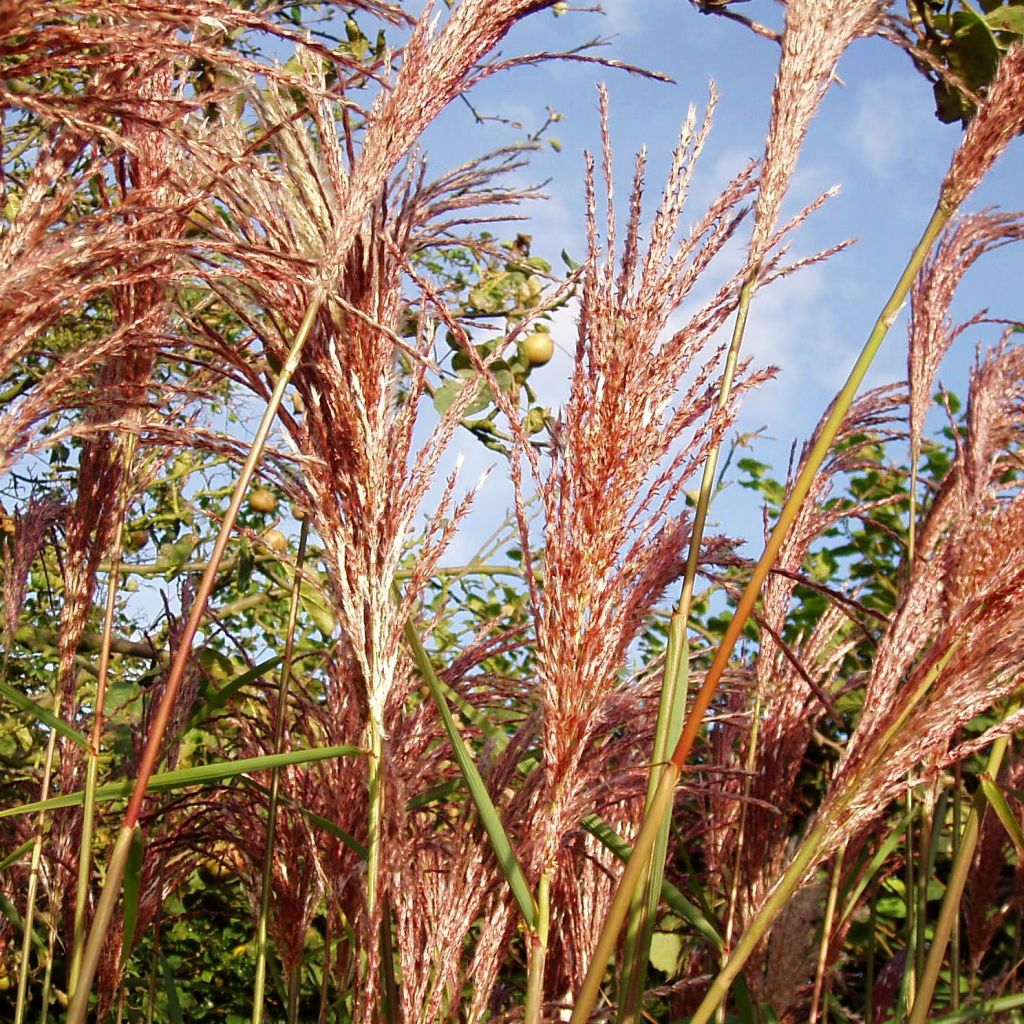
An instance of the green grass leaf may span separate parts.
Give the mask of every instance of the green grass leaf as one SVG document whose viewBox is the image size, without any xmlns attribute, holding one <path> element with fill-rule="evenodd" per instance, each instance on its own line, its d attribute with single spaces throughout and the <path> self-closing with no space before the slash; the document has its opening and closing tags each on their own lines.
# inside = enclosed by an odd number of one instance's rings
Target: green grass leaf
<svg viewBox="0 0 1024 1024">
<path fill-rule="evenodd" d="M 997 783 L 987 772 L 981 772 L 979 778 L 981 787 L 986 799 L 1006 830 L 1016 849 L 1019 858 L 1024 859 L 1024 834 L 1018 821 Z"/>
<path fill-rule="evenodd" d="M 161 952 L 160 956 L 167 1007 L 168 1016 L 173 1024 L 184 1024 L 180 1001 L 172 969 L 166 957 Z"/>
<path fill-rule="evenodd" d="M 0 862 L 0 871 L 4 871 L 19 860 L 32 849 L 33 844 L 33 840 L 28 840 L 1 861 Z"/>
<path fill-rule="evenodd" d="M 200 719 L 203 714 L 224 707 L 239 690 L 254 682 L 263 675 L 281 664 L 283 656 L 279 655 L 268 659 L 242 674 L 208 696 L 205 701 L 197 706 L 190 717 L 190 722 L 194 723 Z"/>
<path fill-rule="evenodd" d="M 533 929 L 536 914 L 532 892 L 513 850 L 497 810 L 468 748 L 457 728 L 446 699 L 443 686 L 413 624 L 410 619 L 405 625 L 405 636 L 411 650 L 417 668 L 432 694 L 461 773 L 467 785 L 483 826 L 503 872 L 528 926 Z"/>
<path fill-rule="evenodd" d="M 85 736 L 47 710 L 41 707 L 31 698 L 4 682 L 0 682 L 0 694 L 21 710 L 34 717 L 41 723 L 54 730 L 80 747 L 85 750 L 89 750 L 89 743 Z"/>
<path fill-rule="evenodd" d="M 124 923 L 121 960 L 123 966 L 131 952 L 137 921 L 142 869 L 143 865 L 144 845 L 141 827 L 136 825 L 134 830 L 123 882 Z"/>
<path fill-rule="evenodd" d="M 208 785 L 240 775 L 280 767 L 346 756 L 364 755 L 365 750 L 347 744 L 328 747 L 300 750 L 260 757 L 218 762 L 152 775 L 146 793 L 168 792 L 187 787 Z M 0 818 L 46 810 L 82 805 L 84 795 L 82 790 L 60 796 L 5 809 L 0 812 Z M 96 793 L 97 802 L 130 797 L 134 784 L 133 779 L 99 786 Z"/>
<path fill-rule="evenodd" d="M 722 949 L 723 938 L 714 924 L 669 881 L 662 879 L 661 896 L 670 908 L 702 935 L 714 949 Z M 631 852 L 631 847 L 616 831 L 598 816 L 592 814 L 583 819 L 582 826 L 623 862 L 628 862 Z"/>
</svg>

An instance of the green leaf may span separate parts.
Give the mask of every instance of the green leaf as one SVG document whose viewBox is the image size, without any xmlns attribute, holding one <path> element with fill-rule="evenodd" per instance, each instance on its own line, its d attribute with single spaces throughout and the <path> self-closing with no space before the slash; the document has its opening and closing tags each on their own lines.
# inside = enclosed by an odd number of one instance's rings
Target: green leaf
<svg viewBox="0 0 1024 1024">
<path fill-rule="evenodd" d="M 308 581 L 304 580 L 300 587 L 300 600 L 304 611 L 308 614 L 323 636 L 328 639 L 332 636 L 335 631 L 337 624 L 335 617 L 320 591 Z"/>
<path fill-rule="evenodd" d="M 1024 7 L 1016 7 L 1005 7 L 999 8 L 984 16 L 984 20 L 991 30 L 998 31 L 1005 31 L 1024 36 Z"/>
<path fill-rule="evenodd" d="M 461 380 L 450 380 L 445 382 L 434 391 L 433 402 L 435 408 L 438 413 L 442 414 L 446 413 L 461 391 L 464 384 Z"/>
<path fill-rule="evenodd" d="M 1024 835 L 1020 824 L 1009 805 L 1004 795 L 995 781 L 987 772 L 981 772 L 979 778 L 981 787 L 986 799 L 1005 828 L 1015 847 L 1019 858 L 1024 860 Z"/>
<path fill-rule="evenodd" d="M 54 730 L 86 751 L 90 749 L 88 740 L 79 732 L 49 711 L 41 707 L 32 699 L 4 682 L 0 682 L 0 695 L 6 698 L 21 710 L 31 715 L 43 724 Z"/>
<path fill-rule="evenodd" d="M 339 757 L 365 754 L 364 749 L 348 745 L 336 746 L 292 751 L 279 754 L 229 761 L 222 761 L 152 775 L 146 793 L 168 792 L 187 787 L 208 785 L 251 772 Z M 76 791 L 46 800 L 0 810 L 0 818 L 53 809 L 81 805 L 84 797 L 83 791 Z M 133 779 L 109 784 L 97 788 L 96 798 L 99 802 L 129 797 L 134 786 Z"/>
<path fill-rule="evenodd" d="M 1004 996 L 985 1001 L 979 1001 L 970 1007 L 953 1012 L 931 1018 L 931 1024 L 959 1024 L 973 1020 L 992 1020 L 998 1015 L 1007 1011 L 1024 1007 L 1024 992 Z"/>
<path fill-rule="evenodd" d="M 23 856 L 32 849 L 33 843 L 31 839 L 24 843 L 0 862 L 0 871 L 4 871 L 9 867 L 17 862 Z"/>
<path fill-rule="evenodd" d="M 238 560 L 238 576 L 237 580 L 239 589 L 244 592 L 248 589 L 250 584 L 254 565 L 254 559 L 251 547 L 247 539 L 243 537 L 240 544 Z"/>
<path fill-rule="evenodd" d="M 723 944 L 722 936 L 714 924 L 668 880 L 662 880 L 661 896 L 671 909 L 707 939 L 712 948 L 720 950 Z M 591 814 L 584 818 L 581 823 L 584 828 L 598 839 L 607 849 L 624 862 L 628 862 L 631 852 L 631 847 L 617 832 L 597 815 Z"/>
<path fill-rule="evenodd" d="M 244 673 L 214 692 L 201 704 L 194 709 L 190 719 L 190 724 L 198 721 L 204 713 L 221 708 L 241 689 L 253 682 L 261 676 L 281 664 L 284 656 L 276 656 L 261 663 Z"/>
<path fill-rule="evenodd" d="M 367 848 L 344 830 L 328 819 L 321 816 L 283 794 L 279 793 L 278 799 L 281 804 L 295 809 L 311 822 L 338 839 L 362 860 L 367 860 Z M 252 780 L 247 780 L 249 785 L 266 796 L 270 793 L 269 788 L 261 785 Z"/>
<path fill-rule="evenodd" d="M 678 932 L 655 932 L 652 937 L 649 957 L 651 965 L 668 976 L 674 975 L 683 946 L 683 938 Z"/>
<path fill-rule="evenodd" d="M 184 1024 L 180 1001 L 172 969 L 165 955 L 161 951 L 160 956 L 168 1014 L 173 1024 Z"/>
<path fill-rule="evenodd" d="M 506 833 L 501 819 L 469 750 L 454 721 L 445 696 L 442 684 L 411 620 L 406 620 L 405 635 L 417 668 L 432 694 L 461 773 L 469 789 L 480 819 L 502 870 L 528 927 L 533 928 L 536 912 L 531 890 Z"/>
<path fill-rule="evenodd" d="M 124 921 L 121 960 L 123 966 L 131 952 L 137 921 L 142 869 L 143 865 L 144 843 L 141 827 L 136 825 L 134 829 L 123 882 Z"/>
<path fill-rule="evenodd" d="M 24 934 L 24 922 L 22 916 L 12 902 L 0 892 L 0 913 L 8 919 L 18 933 Z M 47 949 L 46 944 L 33 928 L 32 943 L 45 954 Z"/>
</svg>

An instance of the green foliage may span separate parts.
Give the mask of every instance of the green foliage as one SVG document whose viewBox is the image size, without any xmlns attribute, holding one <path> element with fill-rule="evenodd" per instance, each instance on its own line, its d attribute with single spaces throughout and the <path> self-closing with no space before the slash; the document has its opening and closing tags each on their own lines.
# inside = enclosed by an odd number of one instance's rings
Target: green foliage
<svg viewBox="0 0 1024 1024">
<path fill-rule="evenodd" d="M 951 78 L 939 77 L 928 63 L 918 61 L 919 70 L 934 81 L 937 116 L 944 122 L 967 122 L 975 111 L 975 103 L 961 85 L 976 94 L 983 93 L 992 79 L 1001 58 L 1011 44 L 1024 36 L 1024 4 L 1019 0 L 933 0 L 908 0 L 909 13 L 922 47 L 935 62 L 951 74 Z"/>
</svg>

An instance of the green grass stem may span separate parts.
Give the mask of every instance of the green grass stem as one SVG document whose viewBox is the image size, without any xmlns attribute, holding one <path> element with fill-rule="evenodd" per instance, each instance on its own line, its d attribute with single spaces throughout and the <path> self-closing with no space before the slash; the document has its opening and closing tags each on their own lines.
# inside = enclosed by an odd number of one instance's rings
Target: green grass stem
<svg viewBox="0 0 1024 1024">
<path fill-rule="evenodd" d="M 834 924 L 845 851 L 845 847 L 841 847 L 835 855 L 821 933 L 811 1007 L 807 1024 L 817 1024 L 820 1006 L 822 1024 L 827 1024 L 828 999 L 825 987 L 825 980 L 828 964 L 828 952 Z"/>
<path fill-rule="evenodd" d="M 256 934 L 256 961 L 254 974 L 252 1024 L 261 1024 L 263 1017 L 268 939 L 268 928 L 273 872 L 273 855 L 276 833 L 281 771 L 279 766 L 272 769 L 267 806 L 267 819 L 259 912 Z M 300 601 L 300 590 L 309 530 L 309 517 L 302 520 L 296 562 L 296 568 L 291 591 L 286 632 L 286 638 L 274 725 L 273 754 L 280 754 L 283 750 L 295 631 L 297 624 Z"/>
<path fill-rule="evenodd" d="M 660 694 L 654 746 L 644 812 L 648 813 L 661 773 L 661 767 L 678 740 L 688 695 L 686 634 L 695 585 L 698 561 L 715 482 L 720 446 L 716 444 L 708 451 L 703 468 L 680 596 L 670 622 L 662 690 Z M 623 982 L 620 988 L 618 1024 L 639 1024 L 653 933 L 667 850 L 670 819 L 669 815 L 664 821 L 653 851 L 651 861 L 631 905 L 623 956 Z M 717 404 L 720 411 L 729 401 L 752 299 L 758 285 L 758 271 L 755 267 L 741 288 L 730 345 L 726 358 Z"/>
<path fill-rule="evenodd" d="M 536 907 L 536 925 L 529 937 L 529 958 L 524 1013 L 524 1024 L 541 1024 L 543 1017 L 543 981 L 548 949 L 550 916 L 550 874 L 546 871 L 541 874 L 538 884 Z"/>
<path fill-rule="evenodd" d="M 658 904 L 661 897 L 671 818 L 667 815 L 663 820 L 643 882 L 634 895 L 624 947 L 623 964 L 623 980 L 619 1001 L 619 1024 L 639 1024 Z M 652 769 L 649 776 L 645 805 L 645 811 L 653 800 L 668 753 L 678 740 L 688 696 L 688 666 L 689 654 L 686 633 L 689 603 L 686 598 L 684 594 L 670 621 L 662 689 L 656 726 Z"/>
<path fill-rule="evenodd" d="M 951 996 L 950 1007 L 953 1011 L 960 1009 L 960 938 L 959 915 L 957 914 L 951 923 L 949 940 L 950 984 Z M 958 861 L 963 825 L 963 785 L 961 765 L 958 761 L 954 768 L 951 853 L 954 865 Z M 939 938 L 937 928 L 933 943 Z M 924 977 L 928 976 L 928 963 Z"/>
<path fill-rule="evenodd" d="M 987 802 L 980 788 L 975 797 L 963 833 L 958 842 L 947 886 L 911 1010 L 908 1024 L 923 1024 L 927 1019 L 951 934 L 959 919 L 960 906 L 980 832 L 981 822 Z M 997 775 L 1009 744 L 1009 736 L 1002 736 L 995 741 L 989 755 L 986 770 L 993 778 Z"/>
<path fill-rule="evenodd" d="M 924 807 L 922 803 L 920 815 L 915 815 L 915 802 L 913 789 L 908 787 L 905 797 L 907 812 L 907 827 L 905 835 L 904 876 L 904 895 L 905 957 L 897 1007 L 897 1016 L 902 1019 L 906 1007 L 913 1002 L 917 976 L 917 931 L 916 926 L 918 902 L 915 895 L 917 879 L 914 834 L 914 816 L 923 816 Z"/>
<path fill-rule="evenodd" d="M 23 926 L 22 947 L 19 968 L 14 1024 L 23 1024 L 27 1005 L 27 984 L 30 971 L 30 959 L 34 933 L 34 920 L 46 819 L 45 811 L 40 809 L 35 826 Z M 55 753 L 57 732 L 51 730 L 47 744 L 43 775 L 40 790 L 44 801 L 48 793 L 51 781 Z"/>
<path fill-rule="evenodd" d="M 69 974 L 69 991 L 76 987 L 86 935 L 87 913 L 91 879 L 99 764 L 111 654 L 123 545 L 125 519 L 129 502 L 131 469 L 135 447 L 135 434 L 129 434 L 124 446 L 117 512 L 114 525 L 100 652 L 97 667 L 97 678 L 90 741 L 86 757 L 86 769 L 73 927 Z"/>
</svg>

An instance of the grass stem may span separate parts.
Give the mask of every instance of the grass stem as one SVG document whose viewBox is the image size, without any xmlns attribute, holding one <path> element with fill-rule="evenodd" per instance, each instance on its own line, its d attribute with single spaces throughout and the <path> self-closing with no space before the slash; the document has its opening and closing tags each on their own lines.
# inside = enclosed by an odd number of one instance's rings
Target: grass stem
<svg viewBox="0 0 1024 1024">
<path fill-rule="evenodd" d="M 67 1024 L 85 1024 L 89 994 L 108 926 L 120 892 L 133 832 L 138 822 L 150 777 L 155 771 L 164 736 L 188 663 L 194 638 L 204 617 L 207 603 L 217 580 L 218 572 L 242 504 L 291 377 L 297 367 L 305 343 L 314 325 L 320 304 L 314 299 L 310 304 L 297 331 L 253 440 L 224 517 L 209 560 L 198 588 L 188 620 L 169 670 L 163 695 L 149 732 L 122 827 L 113 848 L 97 911 L 98 919 L 101 905 L 106 907 L 107 922 L 101 929 L 95 920 L 89 934 L 77 986 L 71 995 Z"/>
<path fill-rule="evenodd" d="M 27 986 L 33 937 L 34 920 L 46 819 L 46 811 L 40 811 L 35 826 L 26 901 L 26 907 L 23 919 L 23 932 L 21 956 L 19 968 L 14 1024 L 23 1024 L 27 1003 Z M 57 734 L 56 730 L 51 730 L 48 738 L 41 789 L 41 799 L 45 800 L 48 795 L 52 776 Z"/>
<path fill-rule="evenodd" d="M 71 992 L 76 988 L 85 943 L 88 903 L 90 888 L 100 754 L 117 602 L 124 534 L 124 525 L 129 501 L 131 468 L 136 442 L 135 434 L 129 434 L 124 447 L 118 503 L 111 546 L 111 555 L 98 665 L 92 727 L 87 755 L 83 805 L 82 829 L 80 840 L 71 954 L 68 985 Z"/>
<path fill-rule="evenodd" d="M 840 848 L 835 855 L 825 912 L 822 923 L 822 927 L 811 1007 L 807 1024 L 817 1024 L 820 1008 L 824 996 L 825 1001 L 822 1010 L 822 1024 L 827 1024 L 827 994 L 825 990 L 825 981 L 828 965 L 828 954 L 838 898 L 839 885 L 842 873 L 845 848 Z"/>
<path fill-rule="evenodd" d="M 267 819 L 259 913 L 256 938 L 256 959 L 253 992 L 252 1024 L 261 1024 L 263 1018 L 268 940 L 268 928 L 273 872 L 273 852 L 275 843 L 280 786 L 281 767 L 272 768 L 267 807 Z M 283 752 L 286 718 L 290 684 L 295 630 L 297 625 L 302 577 L 309 530 L 309 519 L 302 520 L 287 622 L 285 647 L 274 723 L 273 754 Z"/>
<path fill-rule="evenodd" d="M 986 803 L 980 788 L 975 797 L 963 834 L 958 843 L 950 875 L 916 994 L 911 1009 L 908 1024 L 923 1024 L 927 1019 L 951 934 L 958 924 L 960 906 L 980 832 L 980 826 Z M 989 755 L 986 772 L 996 778 L 1009 744 L 1009 736 L 1002 736 L 995 741 Z M 953 1010 L 958 1009 L 958 992 L 956 1002 L 951 1001 Z M 950 973 L 959 984 L 959 972 Z"/>
<path fill-rule="evenodd" d="M 529 937 L 529 961 L 524 1013 L 524 1024 L 541 1024 L 543 1016 L 544 974 L 548 949 L 550 910 L 550 874 L 546 871 L 541 874 L 538 884 L 536 907 L 536 925 Z"/>
<path fill-rule="evenodd" d="M 680 596 L 670 622 L 662 688 L 660 695 L 652 762 L 645 802 L 645 816 L 649 811 L 660 777 L 662 765 L 677 742 L 688 695 L 686 635 L 701 546 L 713 492 L 720 448 L 717 444 L 710 448 L 704 462 Z M 632 902 L 624 950 L 624 980 L 620 988 L 618 1024 L 639 1024 L 654 924 L 663 876 L 670 820 L 668 815 L 663 822 L 648 868 Z M 752 298 L 757 288 L 759 268 L 754 267 L 740 290 L 730 345 L 727 354 L 717 401 L 718 411 L 729 403 Z"/>
</svg>

